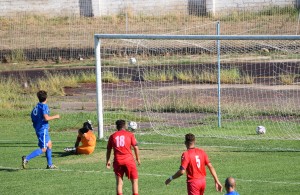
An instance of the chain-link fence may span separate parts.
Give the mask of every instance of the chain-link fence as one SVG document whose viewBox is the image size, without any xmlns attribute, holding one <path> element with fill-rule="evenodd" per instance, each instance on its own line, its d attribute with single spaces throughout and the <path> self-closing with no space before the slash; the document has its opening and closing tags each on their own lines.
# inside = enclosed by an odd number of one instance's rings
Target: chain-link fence
<svg viewBox="0 0 300 195">
<path fill-rule="evenodd" d="M 246 34 L 250 35 L 259 34 L 278 35 L 299 34 L 299 14 L 297 0 L 280 0 L 276 1 L 258 0 L 223 1 L 197 0 L 173 0 L 161 1 L 115 0 L 111 1 L 81 0 L 77 1 L 73 0 L 53 1 L 32 0 L 12 1 L 0 0 L 0 54 L 1 64 L 26 61 L 44 60 L 42 61 L 77 60 L 92 59 L 94 55 L 93 40 L 93 34 L 99 33 L 157 34 L 184 34 L 211 35 L 216 34 L 216 21 L 220 21 L 221 27 L 221 34 L 230 35 Z"/>
</svg>

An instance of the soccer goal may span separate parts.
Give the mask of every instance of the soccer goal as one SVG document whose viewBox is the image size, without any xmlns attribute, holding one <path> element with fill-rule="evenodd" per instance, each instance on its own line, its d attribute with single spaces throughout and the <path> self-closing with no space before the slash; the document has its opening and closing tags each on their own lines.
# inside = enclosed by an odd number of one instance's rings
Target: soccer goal
<svg viewBox="0 0 300 195">
<path fill-rule="evenodd" d="M 234 139 L 277 139 L 300 140 L 300 53 L 300 36 L 294 35 L 271 36 L 265 35 L 153 35 L 131 34 L 94 34 L 95 42 L 99 138 L 107 136 L 106 132 L 114 129 L 114 120 L 121 118 L 130 121 L 136 121 L 138 125 L 137 134 L 158 134 L 164 136 L 181 136 L 190 132 L 199 137 L 210 137 Z M 256 128 L 262 125 L 267 131 L 261 131 Z"/>
</svg>

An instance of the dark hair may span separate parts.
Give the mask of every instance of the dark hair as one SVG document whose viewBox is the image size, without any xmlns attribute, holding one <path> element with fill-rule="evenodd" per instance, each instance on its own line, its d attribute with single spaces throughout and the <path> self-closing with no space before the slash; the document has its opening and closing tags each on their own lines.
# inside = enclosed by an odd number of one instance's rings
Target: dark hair
<svg viewBox="0 0 300 195">
<path fill-rule="evenodd" d="M 79 132 L 82 134 L 86 133 L 90 130 L 86 128 L 82 128 L 78 130 L 80 131 Z"/>
<path fill-rule="evenodd" d="M 47 92 L 43 90 L 41 90 L 37 92 L 37 96 L 39 100 L 40 103 L 41 101 L 41 103 L 46 101 L 47 97 Z"/>
<path fill-rule="evenodd" d="M 88 120 L 88 121 L 83 123 L 83 128 L 86 128 L 90 130 L 93 130 L 93 128 L 92 124 L 90 120 Z"/>
<path fill-rule="evenodd" d="M 123 120 L 117 120 L 115 124 L 116 124 L 116 126 L 117 130 L 121 130 L 121 129 L 125 128 L 126 124 L 127 123 Z"/>
<path fill-rule="evenodd" d="M 89 130 L 93 130 L 93 128 L 90 120 L 88 120 L 88 121 L 83 123 L 83 126 L 80 130 L 79 128 L 80 133 L 85 134 L 83 133 L 87 133 Z"/>
<path fill-rule="evenodd" d="M 227 179 L 226 177 L 225 184 L 225 188 L 227 189 L 231 188 L 235 188 L 235 182 L 234 178 L 230 177 L 228 177 Z"/>
<path fill-rule="evenodd" d="M 194 142 L 195 142 L 195 138 L 194 134 L 188 133 L 190 134 L 186 134 L 185 137 L 185 143 L 189 145 Z"/>
</svg>

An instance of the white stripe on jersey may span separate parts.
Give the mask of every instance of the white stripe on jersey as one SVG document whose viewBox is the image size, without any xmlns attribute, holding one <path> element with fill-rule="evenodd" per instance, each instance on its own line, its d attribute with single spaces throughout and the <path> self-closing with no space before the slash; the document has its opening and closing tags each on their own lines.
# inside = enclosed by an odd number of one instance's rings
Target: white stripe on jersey
<svg viewBox="0 0 300 195">
<path fill-rule="evenodd" d="M 46 148 L 47 143 L 46 142 L 46 130 L 48 129 L 44 129 L 43 142 L 44 143 L 43 148 Z"/>
</svg>

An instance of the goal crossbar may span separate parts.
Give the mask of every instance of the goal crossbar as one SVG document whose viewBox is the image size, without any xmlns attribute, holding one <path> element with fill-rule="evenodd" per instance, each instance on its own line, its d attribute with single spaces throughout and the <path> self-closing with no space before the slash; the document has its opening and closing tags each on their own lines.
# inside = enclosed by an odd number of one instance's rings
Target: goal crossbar
<svg viewBox="0 0 300 195">
<path fill-rule="evenodd" d="M 95 39 L 161 39 L 180 40 L 300 40 L 300 35 L 161 35 L 141 34 L 96 34 L 94 35 Z"/>
</svg>

